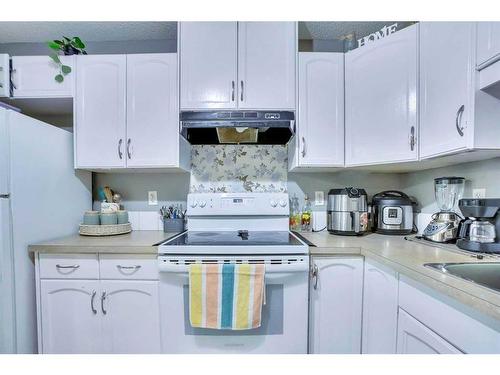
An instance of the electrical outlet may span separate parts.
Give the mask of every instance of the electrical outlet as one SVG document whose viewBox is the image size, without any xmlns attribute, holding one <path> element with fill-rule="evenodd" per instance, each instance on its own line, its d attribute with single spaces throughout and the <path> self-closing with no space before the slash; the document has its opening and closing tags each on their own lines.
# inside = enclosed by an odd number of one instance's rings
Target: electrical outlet
<svg viewBox="0 0 500 375">
<path fill-rule="evenodd" d="M 325 204 L 324 197 L 324 192 L 322 191 L 315 191 L 315 205 L 317 206 L 321 206 Z"/>
<path fill-rule="evenodd" d="M 158 205 L 158 202 L 157 191 L 148 191 L 148 205 Z"/>
<path fill-rule="evenodd" d="M 485 198 L 486 196 L 486 189 L 484 188 L 476 188 L 472 190 L 472 194 L 473 198 Z"/>
</svg>

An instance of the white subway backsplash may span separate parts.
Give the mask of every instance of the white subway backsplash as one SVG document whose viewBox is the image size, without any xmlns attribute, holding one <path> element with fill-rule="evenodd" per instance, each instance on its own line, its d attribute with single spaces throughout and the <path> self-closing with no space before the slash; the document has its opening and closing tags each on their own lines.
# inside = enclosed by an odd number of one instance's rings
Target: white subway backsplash
<svg viewBox="0 0 500 375">
<path fill-rule="evenodd" d="M 163 230 L 163 223 L 161 217 L 159 213 L 155 211 L 129 211 L 129 221 L 131 224 L 133 230 Z"/>
</svg>

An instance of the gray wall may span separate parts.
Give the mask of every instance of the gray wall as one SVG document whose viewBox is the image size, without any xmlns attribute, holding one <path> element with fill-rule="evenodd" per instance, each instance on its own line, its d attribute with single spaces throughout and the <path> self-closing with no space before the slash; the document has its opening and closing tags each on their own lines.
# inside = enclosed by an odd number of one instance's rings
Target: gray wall
<svg viewBox="0 0 500 375">
<path fill-rule="evenodd" d="M 130 41 L 113 41 L 91 42 L 86 42 L 86 51 L 90 54 L 121 54 L 144 53 L 165 53 L 176 52 L 177 48 L 177 41 L 174 39 L 166 39 L 162 40 Z M 48 55 L 51 51 L 45 43 L 6 43 L 0 45 L 0 53 L 6 53 L 12 56 L 21 56 Z"/>
<path fill-rule="evenodd" d="M 450 176 L 466 177 L 466 184 L 464 193 L 464 197 L 472 197 L 472 188 L 486 188 L 486 198 L 500 197 L 500 158 L 496 158 L 483 161 L 467 163 L 451 166 L 404 174 L 401 175 L 401 189 L 407 193 L 417 198 L 419 205 L 423 213 L 432 213 L 437 211 L 437 207 L 434 200 L 434 188 L 433 179 L 437 177 Z"/>
</svg>

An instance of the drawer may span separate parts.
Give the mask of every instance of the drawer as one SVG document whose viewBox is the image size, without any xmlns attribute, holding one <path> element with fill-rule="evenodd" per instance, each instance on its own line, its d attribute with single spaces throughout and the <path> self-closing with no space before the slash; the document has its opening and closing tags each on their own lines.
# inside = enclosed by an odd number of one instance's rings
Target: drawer
<svg viewBox="0 0 500 375">
<path fill-rule="evenodd" d="M 99 279 L 99 264 L 96 254 L 39 254 L 40 278 L 45 279 Z"/>
<path fill-rule="evenodd" d="M 101 279 L 131 279 L 154 280 L 158 280 L 159 276 L 159 270 L 156 256 L 133 255 L 129 254 L 125 255 L 117 254 L 100 254 L 100 275 Z"/>
</svg>

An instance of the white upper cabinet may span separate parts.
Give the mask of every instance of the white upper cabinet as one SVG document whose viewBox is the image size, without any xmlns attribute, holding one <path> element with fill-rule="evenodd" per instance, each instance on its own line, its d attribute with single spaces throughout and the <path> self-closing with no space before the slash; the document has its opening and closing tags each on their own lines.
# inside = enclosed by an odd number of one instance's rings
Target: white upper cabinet
<svg viewBox="0 0 500 375">
<path fill-rule="evenodd" d="M 103 322 L 103 335 L 105 352 L 116 354 L 148 354 L 161 353 L 158 284 L 157 281 L 127 281 L 101 281 L 101 297 L 102 301 L 101 310 Z"/>
<path fill-rule="evenodd" d="M 398 276 L 396 272 L 372 261 L 365 259 L 364 274 L 363 301 L 362 348 L 362 354 L 395 354 L 396 350 L 397 327 L 398 315 Z"/>
<path fill-rule="evenodd" d="M 101 320 L 98 314 L 99 299 L 98 295 L 99 287 L 99 281 L 83 280 L 40 280 L 40 310 L 42 333 L 41 341 L 44 354 L 75 354 L 98 353 L 102 352 L 101 329 Z"/>
<path fill-rule="evenodd" d="M 181 22 L 179 26 L 180 79 L 180 104 L 182 109 L 231 109 L 237 107 L 237 22 Z"/>
<path fill-rule="evenodd" d="M 12 56 L 12 69 L 11 76 L 13 92 L 13 97 L 23 98 L 50 97 L 73 97 L 75 82 L 75 56 L 59 56 L 61 63 L 73 69 L 69 74 L 65 75 L 63 82 L 57 82 L 54 77 L 60 73 L 60 67 L 48 56 Z"/>
<path fill-rule="evenodd" d="M 363 258 L 325 257 L 313 257 L 312 264 L 312 275 L 310 295 L 310 312 L 309 349 L 312 354 L 361 354 L 361 329 L 363 274 Z"/>
<path fill-rule="evenodd" d="M 295 85 L 297 40 L 296 22 L 181 22 L 179 28 L 180 78 L 180 106 L 182 110 L 225 109 L 295 109 Z"/>
<path fill-rule="evenodd" d="M 10 56 L 7 54 L 0 54 L 0 97 L 10 97 Z"/>
<path fill-rule="evenodd" d="M 177 97 L 177 54 L 139 54 L 137 55 L 127 55 L 127 141 L 126 147 L 127 167 L 173 167 L 177 165 L 179 154 L 179 121 Z"/>
<path fill-rule="evenodd" d="M 75 105 L 76 114 L 75 127 L 76 150 L 75 159 L 76 168 L 121 168 L 126 167 L 126 55 L 88 55 L 77 57 L 77 85 Z"/>
<path fill-rule="evenodd" d="M 440 336 L 403 310 L 400 308 L 399 313 L 398 329 L 397 348 L 397 354 L 461 354 L 463 353 Z"/>
<path fill-rule="evenodd" d="M 478 68 L 482 68 L 500 59 L 500 22 L 477 22 L 477 64 Z"/>
<path fill-rule="evenodd" d="M 296 145 L 290 144 L 294 153 L 290 159 L 290 169 L 305 167 L 342 167 L 344 163 L 344 53 L 306 52 L 300 52 L 299 57 L 298 113 Z"/>
<path fill-rule="evenodd" d="M 238 22 L 238 90 L 239 108 L 246 109 L 294 109 L 296 98 L 295 94 L 297 39 L 295 22 Z"/>
<path fill-rule="evenodd" d="M 346 96 L 345 131 L 346 165 L 351 166 L 414 161 L 418 158 L 416 141 L 418 132 L 417 115 L 417 73 L 418 25 L 413 25 L 388 36 L 346 53 L 345 58 L 345 90 Z"/>
<path fill-rule="evenodd" d="M 426 158 L 459 151 L 465 149 L 468 144 L 468 139 L 472 136 L 470 126 L 472 119 L 474 87 L 472 81 L 473 34 L 474 24 L 470 22 L 422 22 L 420 27 L 420 158 Z"/>
</svg>

